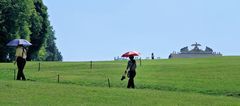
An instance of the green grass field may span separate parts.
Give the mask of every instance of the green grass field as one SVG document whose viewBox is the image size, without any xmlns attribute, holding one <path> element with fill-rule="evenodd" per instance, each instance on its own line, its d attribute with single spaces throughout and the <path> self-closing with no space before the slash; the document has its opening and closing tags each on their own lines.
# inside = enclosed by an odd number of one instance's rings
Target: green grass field
<svg viewBox="0 0 240 106">
<path fill-rule="evenodd" d="M 97 106 L 95 105 L 106 106 L 118 105 L 143 106 L 240 106 L 240 57 L 225 57 L 193 59 L 150 60 L 142 60 L 142 66 L 140 66 L 138 61 L 137 75 L 135 79 L 136 89 L 126 89 L 127 81 L 128 80 L 120 81 L 121 76 L 126 67 L 127 61 L 115 61 L 93 62 L 93 69 L 90 69 L 90 62 L 41 62 L 41 69 L 38 71 L 39 62 L 28 62 L 25 68 L 25 74 L 28 80 L 29 81 L 14 81 L 13 79 L 15 66 L 11 63 L 0 63 L 0 104 L 4 106 L 7 105 L 83 105 Z M 60 77 L 60 83 L 57 83 L 58 74 Z M 110 79 L 110 84 L 111 88 L 108 87 L 108 79 Z"/>
</svg>

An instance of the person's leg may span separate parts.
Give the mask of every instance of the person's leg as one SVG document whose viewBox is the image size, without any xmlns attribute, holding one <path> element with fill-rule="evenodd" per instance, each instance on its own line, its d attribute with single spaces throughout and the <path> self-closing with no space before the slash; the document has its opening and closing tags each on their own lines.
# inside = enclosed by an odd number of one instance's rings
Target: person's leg
<svg viewBox="0 0 240 106">
<path fill-rule="evenodd" d="M 24 58 L 22 61 L 22 80 L 26 80 L 24 73 L 24 69 L 26 62 L 26 60 Z"/>
<path fill-rule="evenodd" d="M 130 71 L 129 70 L 128 75 L 129 78 L 127 88 L 130 88 L 132 85 L 132 77 L 131 76 L 132 72 Z"/>
<path fill-rule="evenodd" d="M 134 78 L 136 74 L 135 71 L 129 71 L 129 75 L 130 73 L 129 78 L 127 89 L 128 88 L 134 88 L 135 87 L 134 84 Z"/>
<path fill-rule="evenodd" d="M 131 88 L 133 83 L 133 78 L 130 77 L 128 81 L 128 83 L 127 88 Z"/>
<path fill-rule="evenodd" d="M 133 77 L 132 82 L 132 88 L 135 88 L 134 79 Z"/>
<path fill-rule="evenodd" d="M 130 88 L 131 86 L 131 82 L 130 73 L 127 74 L 129 74 L 129 78 L 127 88 Z"/>
<path fill-rule="evenodd" d="M 26 80 L 24 75 L 23 72 L 23 71 L 26 61 L 25 59 L 18 57 L 20 58 L 17 58 L 18 69 L 18 73 L 17 80 L 22 80 L 20 79 L 25 80 Z"/>
<path fill-rule="evenodd" d="M 136 73 L 137 72 L 133 71 L 131 77 L 132 78 L 131 82 L 132 88 L 135 88 L 134 79 L 134 78 L 136 74 Z"/>
<path fill-rule="evenodd" d="M 21 66 L 22 68 L 22 63 L 19 57 L 18 56 L 17 61 L 18 72 L 17 75 L 17 80 L 20 80 L 21 78 L 21 70 L 22 72 L 21 68 L 22 70 Z"/>
<path fill-rule="evenodd" d="M 16 80 L 20 80 L 21 78 L 21 73 L 19 69 L 18 67 L 17 78 Z"/>
</svg>

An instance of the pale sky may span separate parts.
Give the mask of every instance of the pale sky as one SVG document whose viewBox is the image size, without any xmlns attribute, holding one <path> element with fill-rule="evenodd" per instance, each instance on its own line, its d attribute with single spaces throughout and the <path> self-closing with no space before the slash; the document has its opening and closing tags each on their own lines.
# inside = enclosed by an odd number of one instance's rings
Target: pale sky
<svg viewBox="0 0 240 106">
<path fill-rule="evenodd" d="M 224 55 L 240 55 L 240 49 L 239 43 L 240 37 L 240 0 L 43 0 L 45 4 L 48 8 L 49 18 L 56 33 L 56 43 L 63 56 L 63 61 L 79 61 L 102 60 L 113 60 L 114 57 L 119 56 L 125 52 L 133 50 L 140 52 L 142 58 L 150 57 L 152 51 L 156 57 L 167 58 L 169 54 L 174 51 L 178 51 L 183 47 L 187 46 L 191 49 L 190 45 L 196 42 L 202 44 L 201 49 L 205 49 L 206 46 L 211 47 L 215 52 L 220 52 Z"/>
</svg>

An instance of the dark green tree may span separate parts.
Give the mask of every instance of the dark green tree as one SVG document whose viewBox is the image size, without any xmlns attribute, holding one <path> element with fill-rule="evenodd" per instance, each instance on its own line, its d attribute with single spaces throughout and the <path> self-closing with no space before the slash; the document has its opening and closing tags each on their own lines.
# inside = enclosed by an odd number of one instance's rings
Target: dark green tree
<svg viewBox="0 0 240 106">
<path fill-rule="evenodd" d="M 62 58 L 61 54 L 58 50 L 55 43 L 55 38 L 53 29 L 50 25 L 50 23 L 48 19 L 47 7 L 43 4 L 42 0 L 0 0 L 0 62 L 11 60 L 15 59 L 14 58 L 15 49 L 10 47 L 7 47 L 6 44 L 10 41 L 16 38 L 20 38 L 29 40 L 29 41 L 34 45 L 29 47 L 28 52 L 28 56 L 27 60 L 46 60 L 57 61 L 62 60 Z"/>
<path fill-rule="evenodd" d="M 0 3 L 0 61 L 6 61 L 8 60 L 7 57 L 11 57 L 9 58 L 12 59 L 14 58 L 14 49 L 12 48 L 7 47 L 6 44 L 10 41 L 15 38 L 22 38 L 27 39 L 29 38 L 29 34 L 31 33 L 29 29 L 30 25 L 28 24 L 29 22 L 29 17 L 34 9 L 33 6 L 33 1 L 31 0 L 1 0 Z"/>
<path fill-rule="evenodd" d="M 47 7 L 43 4 L 42 0 L 34 0 L 34 5 L 36 10 L 36 14 L 32 14 L 31 19 L 31 27 L 30 29 L 32 33 L 30 36 L 31 43 L 33 44 L 33 45 L 29 47 L 27 60 L 39 60 L 56 61 L 61 61 L 62 59 L 61 53 L 58 50 L 55 43 L 55 38 L 53 29 L 50 25 L 49 19 L 48 18 Z M 43 50 L 44 49 L 46 50 Z"/>
<path fill-rule="evenodd" d="M 46 38 L 48 35 L 48 29 L 50 25 L 49 23 L 47 11 L 47 7 L 43 4 L 42 0 L 34 0 L 34 4 L 36 12 L 37 13 L 32 14 L 31 19 L 31 27 L 30 29 L 32 33 L 30 36 L 30 40 L 33 45 L 29 47 L 28 53 L 27 60 L 39 60 L 38 57 L 39 51 L 45 42 Z"/>
<path fill-rule="evenodd" d="M 57 49 L 55 41 L 56 39 L 54 35 L 55 35 L 55 34 L 52 27 L 50 27 L 49 30 L 49 36 L 47 37 L 46 44 L 46 48 L 45 46 L 46 51 L 47 55 L 46 53 L 46 59 L 44 60 L 49 61 L 62 61 L 62 56 L 58 49 Z"/>
</svg>

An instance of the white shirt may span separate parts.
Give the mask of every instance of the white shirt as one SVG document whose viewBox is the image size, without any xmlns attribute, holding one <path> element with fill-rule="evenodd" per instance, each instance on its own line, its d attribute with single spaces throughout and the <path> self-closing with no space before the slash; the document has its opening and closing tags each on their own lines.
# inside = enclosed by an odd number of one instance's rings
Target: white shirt
<svg viewBox="0 0 240 106">
<path fill-rule="evenodd" d="M 27 55 L 27 53 L 26 49 L 25 49 L 22 47 L 18 47 L 16 48 L 16 52 L 15 56 L 17 57 L 21 57 L 25 59 L 26 59 Z"/>
</svg>

